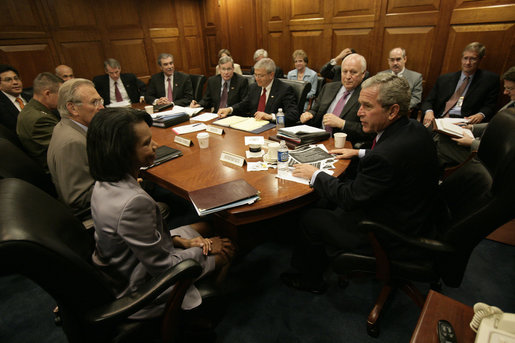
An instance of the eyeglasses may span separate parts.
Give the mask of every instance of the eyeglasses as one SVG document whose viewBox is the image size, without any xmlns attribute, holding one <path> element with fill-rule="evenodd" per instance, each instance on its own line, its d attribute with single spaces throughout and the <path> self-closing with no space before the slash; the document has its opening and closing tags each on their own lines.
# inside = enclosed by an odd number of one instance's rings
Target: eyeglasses
<svg viewBox="0 0 515 343">
<path fill-rule="evenodd" d="M 221 68 L 221 71 L 225 72 L 229 72 L 233 70 L 235 68 Z"/>
<path fill-rule="evenodd" d="M 514 90 L 515 88 L 515 87 L 506 87 L 505 85 L 504 90 L 505 90 L 510 92 Z"/>
<path fill-rule="evenodd" d="M 269 74 L 255 74 L 253 75 L 257 78 L 263 78 Z"/>
<path fill-rule="evenodd" d="M 90 104 L 96 107 L 99 107 L 104 104 L 104 101 L 101 97 L 100 99 L 96 99 L 90 102 L 89 104 Z M 84 104 L 80 101 L 76 102 L 73 102 L 78 105 Z"/>
<path fill-rule="evenodd" d="M 14 81 L 20 81 L 20 78 L 17 76 L 13 76 L 15 77 L 7 77 L 0 80 L 3 82 L 10 83 Z"/>
<path fill-rule="evenodd" d="M 477 57 L 470 57 L 466 56 L 468 57 L 462 57 L 463 62 L 464 61 L 476 62 L 480 59 Z"/>
</svg>

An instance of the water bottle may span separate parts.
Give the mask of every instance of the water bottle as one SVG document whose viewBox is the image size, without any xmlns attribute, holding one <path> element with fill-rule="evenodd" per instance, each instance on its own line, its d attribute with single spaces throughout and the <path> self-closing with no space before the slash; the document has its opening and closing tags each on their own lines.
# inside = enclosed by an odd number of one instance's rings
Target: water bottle
<svg viewBox="0 0 515 343">
<path fill-rule="evenodd" d="M 277 167 L 277 171 L 279 176 L 286 176 L 288 169 L 289 153 L 288 148 L 285 141 L 281 140 L 279 149 L 278 150 Z"/>
<path fill-rule="evenodd" d="M 277 113 L 276 116 L 276 127 L 278 131 L 280 128 L 284 128 L 285 126 L 284 114 L 282 108 L 279 108 Z"/>
</svg>

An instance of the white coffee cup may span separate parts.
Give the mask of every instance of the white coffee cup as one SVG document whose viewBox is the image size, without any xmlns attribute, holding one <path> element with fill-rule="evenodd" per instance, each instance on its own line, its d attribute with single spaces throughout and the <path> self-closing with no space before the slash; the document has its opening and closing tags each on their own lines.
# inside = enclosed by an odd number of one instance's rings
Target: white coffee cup
<svg viewBox="0 0 515 343">
<path fill-rule="evenodd" d="M 346 133 L 338 132 L 336 133 L 334 133 L 334 142 L 335 148 L 344 148 L 346 140 L 347 135 Z"/>
<path fill-rule="evenodd" d="M 144 107 L 145 111 L 149 114 L 153 114 L 153 107 L 152 105 L 148 105 Z"/>
<path fill-rule="evenodd" d="M 199 147 L 202 149 L 208 148 L 209 146 L 209 134 L 206 132 L 202 132 L 197 134 L 198 144 L 199 142 Z"/>
<path fill-rule="evenodd" d="M 280 144 L 276 142 L 274 142 L 268 144 L 268 160 L 273 161 L 277 160 L 277 153 L 280 146 Z"/>
</svg>

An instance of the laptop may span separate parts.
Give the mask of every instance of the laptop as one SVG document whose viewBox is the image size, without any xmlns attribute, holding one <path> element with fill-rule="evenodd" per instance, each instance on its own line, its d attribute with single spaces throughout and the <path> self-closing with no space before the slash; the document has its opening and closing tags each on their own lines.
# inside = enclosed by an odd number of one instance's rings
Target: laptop
<svg viewBox="0 0 515 343">
<path fill-rule="evenodd" d="M 161 146 L 156 149 L 156 156 L 155 160 L 153 164 L 147 167 L 142 167 L 141 169 L 145 170 L 153 167 L 180 156 L 182 156 L 182 152 L 180 150 L 172 148 L 168 146 Z"/>
</svg>

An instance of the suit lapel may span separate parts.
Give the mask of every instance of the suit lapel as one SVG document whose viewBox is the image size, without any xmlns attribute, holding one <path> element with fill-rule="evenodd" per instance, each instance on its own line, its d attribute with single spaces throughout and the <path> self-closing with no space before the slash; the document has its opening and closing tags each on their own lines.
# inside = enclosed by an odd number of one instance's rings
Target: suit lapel
<svg viewBox="0 0 515 343">
<path fill-rule="evenodd" d="M 280 87 L 279 83 L 280 81 L 274 78 L 273 82 L 268 99 L 266 103 L 265 109 L 265 113 L 272 113 L 272 110 L 276 101 L 278 90 L 279 86 Z"/>
<path fill-rule="evenodd" d="M 358 101 L 360 91 L 361 87 L 359 85 L 352 93 L 350 97 L 345 104 L 345 105 L 340 115 L 340 118 L 345 118 L 346 116 L 349 112 L 354 106 Z"/>
<path fill-rule="evenodd" d="M 157 95 L 162 94 L 163 97 L 167 97 L 166 90 L 164 84 L 165 80 L 165 76 L 163 72 L 161 72 L 158 77 L 157 91 Z M 159 98 L 159 97 L 160 96 L 156 97 Z"/>
</svg>

